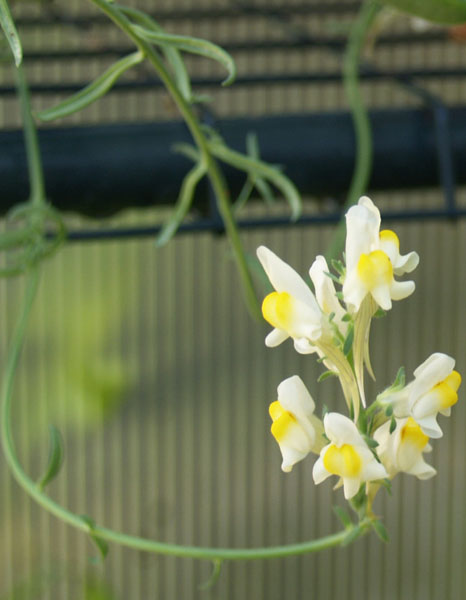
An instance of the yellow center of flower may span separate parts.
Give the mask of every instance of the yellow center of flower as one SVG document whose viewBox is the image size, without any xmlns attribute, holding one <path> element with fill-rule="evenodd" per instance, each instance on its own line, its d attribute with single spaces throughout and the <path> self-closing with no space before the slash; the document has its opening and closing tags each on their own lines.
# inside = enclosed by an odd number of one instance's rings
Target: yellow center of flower
<svg viewBox="0 0 466 600">
<path fill-rule="evenodd" d="M 386 253 L 381 250 L 376 250 L 368 254 L 361 254 L 357 267 L 357 272 L 360 279 L 368 291 L 370 291 L 381 285 L 389 285 L 393 279 L 393 268 L 391 262 Z"/>
<path fill-rule="evenodd" d="M 446 378 L 435 386 L 434 385 L 433 391 L 437 393 L 440 399 L 440 410 L 443 410 L 452 406 L 458 401 L 458 396 L 457 391 L 461 383 L 461 375 L 456 371 L 452 371 L 452 373 Z"/>
<path fill-rule="evenodd" d="M 421 428 L 412 417 L 409 417 L 406 423 L 403 427 L 401 431 L 401 442 L 413 445 L 415 447 L 421 452 L 427 444 L 429 439 L 427 435 L 424 434 Z"/>
<path fill-rule="evenodd" d="M 271 427 L 271 432 L 277 442 L 281 442 L 286 436 L 290 427 L 296 424 L 296 418 L 289 412 L 284 409 L 278 400 L 270 404 L 269 409 L 269 413 L 272 419 L 273 423 Z"/>
<path fill-rule="evenodd" d="M 379 237 L 381 241 L 381 242 L 385 242 L 394 244 L 397 248 L 399 250 L 400 245 L 398 235 L 397 237 L 396 233 L 391 230 L 384 230 L 380 232 Z"/>
<path fill-rule="evenodd" d="M 362 462 L 361 458 L 353 446 L 346 444 L 343 445 L 339 448 L 333 444 L 332 444 L 326 452 L 323 458 L 323 463 L 326 470 L 332 474 L 338 475 L 343 478 L 347 477 L 352 478 L 356 477 L 360 474 L 362 467 Z"/>
<path fill-rule="evenodd" d="M 262 305 L 262 313 L 265 320 L 270 323 L 274 327 L 286 331 L 290 329 L 291 316 L 293 308 L 293 297 L 286 292 L 273 292 L 266 296 Z"/>
</svg>

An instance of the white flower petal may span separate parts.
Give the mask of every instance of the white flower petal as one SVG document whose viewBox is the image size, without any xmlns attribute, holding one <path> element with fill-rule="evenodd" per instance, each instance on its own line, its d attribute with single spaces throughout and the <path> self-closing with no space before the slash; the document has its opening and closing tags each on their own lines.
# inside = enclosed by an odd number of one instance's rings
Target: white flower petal
<svg viewBox="0 0 466 600">
<path fill-rule="evenodd" d="M 310 288 L 296 271 L 265 246 L 260 246 L 257 250 L 257 255 L 270 281 L 277 292 L 286 292 L 308 306 L 319 315 L 320 311 L 314 296 Z"/>
<path fill-rule="evenodd" d="M 344 493 L 345 499 L 349 500 L 357 494 L 361 485 L 361 478 L 343 478 Z"/>
<path fill-rule="evenodd" d="M 314 465 L 312 473 L 314 482 L 316 485 L 319 484 L 332 475 L 324 468 L 322 456 L 326 453 L 325 452 L 329 445 L 328 445 L 321 451 L 321 455 Z"/>
<path fill-rule="evenodd" d="M 335 312 L 335 319 L 337 323 L 341 320 L 345 313 L 336 296 L 336 292 L 334 284 L 328 274 L 329 270 L 325 257 L 319 254 L 316 258 L 310 269 L 309 273 L 314 286 L 316 299 L 322 311 L 328 315 Z"/>
<path fill-rule="evenodd" d="M 299 424 L 306 432 L 313 446 L 315 439 L 315 431 L 310 421 L 310 417 L 314 413 L 315 407 L 314 401 L 300 377 L 295 375 L 286 379 L 280 383 L 277 389 L 278 395 L 278 399 L 283 409 L 293 414 L 298 420 Z"/>
<path fill-rule="evenodd" d="M 391 298 L 396 301 L 404 299 L 409 296 L 414 292 L 415 288 L 415 283 L 412 281 L 404 281 L 400 282 L 394 280 L 390 288 L 390 294 Z"/>
<path fill-rule="evenodd" d="M 324 426 L 327 437 L 336 445 L 340 446 L 344 444 L 348 444 L 355 446 L 365 445 L 365 443 L 361 437 L 357 428 L 353 421 L 347 417 L 339 413 L 331 412 L 324 415 Z"/>
<path fill-rule="evenodd" d="M 356 268 L 359 258 L 362 253 L 369 253 L 377 247 L 378 243 L 380 224 L 380 213 L 368 197 L 362 197 L 357 205 L 352 206 L 346 214 L 346 226 L 347 230 L 345 251 L 347 270 L 349 272 Z"/>
<path fill-rule="evenodd" d="M 405 255 L 398 255 L 397 259 L 393 265 L 395 274 L 399 276 L 405 273 L 409 273 L 413 271 L 417 267 L 419 263 L 419 256 L 416 251 L 412 251 Z"/>
<path fill-rule="evenodd" d="M 267 335 L 265 339 L 265 343 L 267 347 L 275 347 L 279 345 L 289 337 L 289 335 L 287 332 L 277 328 L 275 328 Z"/>
<path fill-rule="evenodd" d="M 455 364 L 455 360 L 447 355 L 442 353 L 434 353 L 419 366 L 414 372 L 415 380 L 411 392 L 411 397 L 418 397 L 431 389 L 438 383 L 443 380 L 453 371 Z"/>
</svg>

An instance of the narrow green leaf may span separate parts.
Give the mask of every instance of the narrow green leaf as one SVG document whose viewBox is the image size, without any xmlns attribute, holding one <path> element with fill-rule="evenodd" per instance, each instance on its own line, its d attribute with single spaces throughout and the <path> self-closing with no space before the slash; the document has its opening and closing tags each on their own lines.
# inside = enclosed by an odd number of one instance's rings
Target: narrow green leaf
<svg viewBox="0 0 466 600">
<path fill-rule="evenodd" d="M 172 46 L 165 45 L 162 48 L 165 57 L 173 72 L 178 89 L 186 100 L 191 103 L 197 99 L 192 93 L 191 85 L 189 76 L 183 60 L 179 51 Z M 159 32 L 163 32 L 163 29 L 153 18 L 142 11 L 129 7 L 118 6 L 120 11 L 138 24 L 151 31 Z"/>
<path fill-rule="evenodd" d="M 389 539 L 388 533 L 383 523 L 378 519 L 372 521 L 372 525 L 377 535 L 383 542 L 388 543 Z"/>
<path fill-rule="evenodd" d="M 342 321 L 346 322 L 350 322 L 352 320 L 352 316 L 348 313 L 344 313 L 346 314 L 342 317 Z"/>
<path fill-rule="evenodd" d="M 56 477 L 63 463 L 64 454 L 62 437 L 58 429 L 54 425 L 49 425 L 49 454 L 47 467 L 44 475 L 38 483 L 39 488 L 42 490 Z"/>
<path fill-rule="evenodd" d="M 344 527 L 348 528 L 352 527 L 353 524 L 349 515 L 342 507 L 338 506 L 333 506 L 333 509 L 337 517 L 343 525 Z"/>
<path fill-rule="evenodd" d="M 183 51 L 199 55 L 219 62 L 228 71 L 228 76 L 222 83 L 222 85 L 228 85 L 232 83 L 236 76 L 236 66 L 234 60 L 227 52 L 217 45 L 209 41 L 198 38 L 168 33 L 161 31 L 155 31 L 139 25 L 133 25 L 131 29 L 141 38 L 148 42 L 156 44 L 162 47 L 171 47 Z"/>
<path fill-rule="evenodd" d="M 396 428 L 396 421 L 393 415 L 392 415 L 390 423 L 389 432 L 390 434 L 394 432 Z"/>
<path fill-rule="evenodd" d="M 387 417 L 391 417 L 393 414 L 393 407 L 392 405 L 388 405 L 385 410 L 385 414 Z"/>
<path fill-rule="evenodd" d="M 376 318 L 381 318 L 387 315 L 386 311 L 380 308 L 378 308 L 374 314 L 373 317 Z"/>
<path fill-rule="evenodd" d="M 56 106 L 37 113 L 37 117 L 43 121 L 48 121 L 63 117 L 68 116 L 84 108 L 100 98 L 109 90 L 123 73 L 133 66 L 141 62 L 144 58 L 143 53 L 138 51 L 123 58 L 115 63 L 101 75 L 90 84 L 72 96 L 60 103 Z"/>
<path fill-rule="evenodd" d="M 317 381 L 320 382 L 321 382 L 333 376 L 338 376 L 338 373 L 335 372 L 330 370 L 328 370 L 324 372 L 319 376 Z"/>
<path fill-rule="evenodd" d="M 160 247 L 166 244 L 173 236 L 188 212 L 191 206 L 197 184 L 206 173 L 207 169 L 205 163 L 201 162 L 188 172 L 184 179 L 176 205 L 170 216 L 164 225 L 156 240 L 156 246 Z"/>
<path fill-rule="evenodd" d="M 23 55 L 21 42 L 15 25 L 11 14 L 7 0 L 0 0 L 0 25 L 3 30 L 14 57 L 15 64 L 17 67 L 21 65 Z"/>
<path fill-rule="evenodd" d="M 344 353 L 346 357 L 351 351 L 353 345 L 354 337 L 354 326 L 350 325 L 343 347 L 343 353 Z"/>
<path fill-rule="evenodd" d="M 366 435 L 364 435 L 364 438 L 367 444 L 370 448 L 375 448 L 379 446 L 379 443 L 374 439 Z"/>
<path fill-rule="evenodd" d="M 212 572 L 207 581 L 199 586 L 200 591 L 205 591 L 211 589 L 215 584 L 218 580 L 220 575 L 223 562 L 220 558 L 213 561 L 213 565 Z"/>
<path fill-rule="evenodd" d="M 397 374 L 394 382 L 392 385 L 393 388 L 400 389 L 404 387 L 405 383 L 405 368 L 402 366 L 398 369 Z"/>
<path fill-rule="evenodd" d="M 209 148 L 214 155 L 224 162 L 238 169 L 246 172 L 257 178 L 261 178 L 271 183 L 280 190 L 290 206 L 292 214 L 292 220 L 297 220 L 301 214 L 302 206 L 301 198 L 297 189 L 291 181 L 277 168 L 262 161 L 237 152 L 228 148 L 219 139 L 209 140 Z"/>
<path fill-rule="evenodd" d="M 444 24 L 466 23 L 466 0 L 384 0 L 384 3 L 427 20 Z"/>
<path fill-rule="evenodd" d="M 80 515 L 81 520 L 88 526 L 89 530 L 89 534 L 92 540 L 97 547 L 101 555 L 102 560 L 104 560 L 108 553 L 108 545 L 106 541 L 98 537 L 94 532 L 96 527 L 95 522 L 92 518 L 87 515 Z"/>
</svg>

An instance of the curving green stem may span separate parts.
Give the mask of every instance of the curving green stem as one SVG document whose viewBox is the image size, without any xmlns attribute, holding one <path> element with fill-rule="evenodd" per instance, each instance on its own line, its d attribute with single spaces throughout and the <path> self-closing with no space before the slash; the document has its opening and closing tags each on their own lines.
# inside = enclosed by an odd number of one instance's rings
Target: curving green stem
<svg viewBox="0 0 466 600">
<path fill-rule="evenodd" d="M 16 85 L 20 103 L 26 152 L 30 186 L 30 201 L 32 205 L 39 206 L 45 203 L 45 188 L 42 162 L 36 126 L 32 114 L 29 90 L 24 72 L 22 64 L 15 68 L 16 76 Z"/>
<path fill-rule="evenodd" d="M 89 522 L 60 505 L 44 493 L 39 484 L 33 481 L 24 471 L 18 459 L 12 434 L 11 413 L 14 378 L 24 339 L 27 325 L 39 282 L 39 268 L 35 267 L 28 273 L 26 290 L 17 324 L 14 331 L 2 388 L 1 425 L 2 448 L 9 467 L 17 482 L 38 504 L 64 522 L 97 538 L 142 551 L 174 556 L 211 560 L 246 560 L 276 558 L 316 552 L 351 542 L 368 532 L 372 526 L 371 520 L 367 518 L 356 524 L 351 525 L 337 533 L 306 542 L 269 547 L 249 548 L 220 548 L 187 546 L 157 541 L 130 535 L 99 526 L 90 527 Z"/>
<path fill-rule="evenodd" d="M 207 140 L 201 126 L 190 105 L 183 96 L 164 64 L 156 50 L 136 34 L 128 20 L 117 7 L 104 0 L 90 0 L 102 11 L 121 29 L 127 34 L 156 70 L 161 79 L 181 113 L 201 154 L 206 165 L 207 174 L 217 201 L 217 206 L 222 217 L 226 232 L 229 239 L 242 284 L 248 309 L 253 317 L 258 320 L 262 319 L 259 303 L 254 288 L 231 205 L 227 187 L 222 173 L 215 159 L 210 152 Z"/>
<path fill-rule="evenodd" d="M 343 65 L 343 81 L 345 92 L 350 109 L 354 128 L 356 145 L 355 150 L 355 161 L 352 178 L 345 205 L 346 209 L 357 202 L 360 197 L 365 193 L 370 177 L 372 166 L 372 156 L 373 150 L 371 128 L 368 112 L 365 106 L 360 87 L 359 72 L 360 59 L 367 34 L 381 6 L 377 0 L 366 0 L 362 4 L 356 20 L 351 29 L 346 48 Z M 346 228 L 344 219 L 341 219 L 326 255 L 329 261 L 339 255 L 343 248 Z"/>
</svg>

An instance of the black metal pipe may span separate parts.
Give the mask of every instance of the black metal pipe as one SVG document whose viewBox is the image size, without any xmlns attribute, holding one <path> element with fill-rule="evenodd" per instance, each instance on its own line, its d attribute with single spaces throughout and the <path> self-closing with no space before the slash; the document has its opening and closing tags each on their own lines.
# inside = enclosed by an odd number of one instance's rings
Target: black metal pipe
<svg viewBox="0 0 466 600">
<path fill-rule="evenodd" d="M 65 211 L 73 211 L 93 216 L 106 216 L 126 207 L 171 204 L 176 200 L 181 180 L 192 164 L 187 158 L 171 151 L 174 144 L 191 140 L 182 122 L 48 129 L 42 130 L 39 137 L 43 156 L 48 197 L 54 205 Z M 219 120 L 216 124 L 229 146 L 244 152 L 246 134 L 253 131 L 257 135 L 263 160 L 283 166 L 285 172 L 296 184 L 303 195 L 344 198 L 351 178 L 354 158 L 354 133 L 349 115 L 344 112 L 305 115 Z M 433 110 L 421 109 L 375 111 L 371 113 L 374 143 L 374 164 L 370 189 L 399 189 L 442 185 L 439 176 L 439 152 Z M 0 212 L 4 213 L 13 205 L 24 200 L 28 194 L 27 169 L 21 132 L 0 132 Z M 450 152 L 457 184 L 466 182 L 466 107 L 456 107 L 448 110 Z M 239 191 L 244 181 L 244 174 L 226 166 L 225 173 L 233 195 Z M 200 185 L 194 205 L 202 212 L 208 213 L 208 186 Z"/>
</svg>

